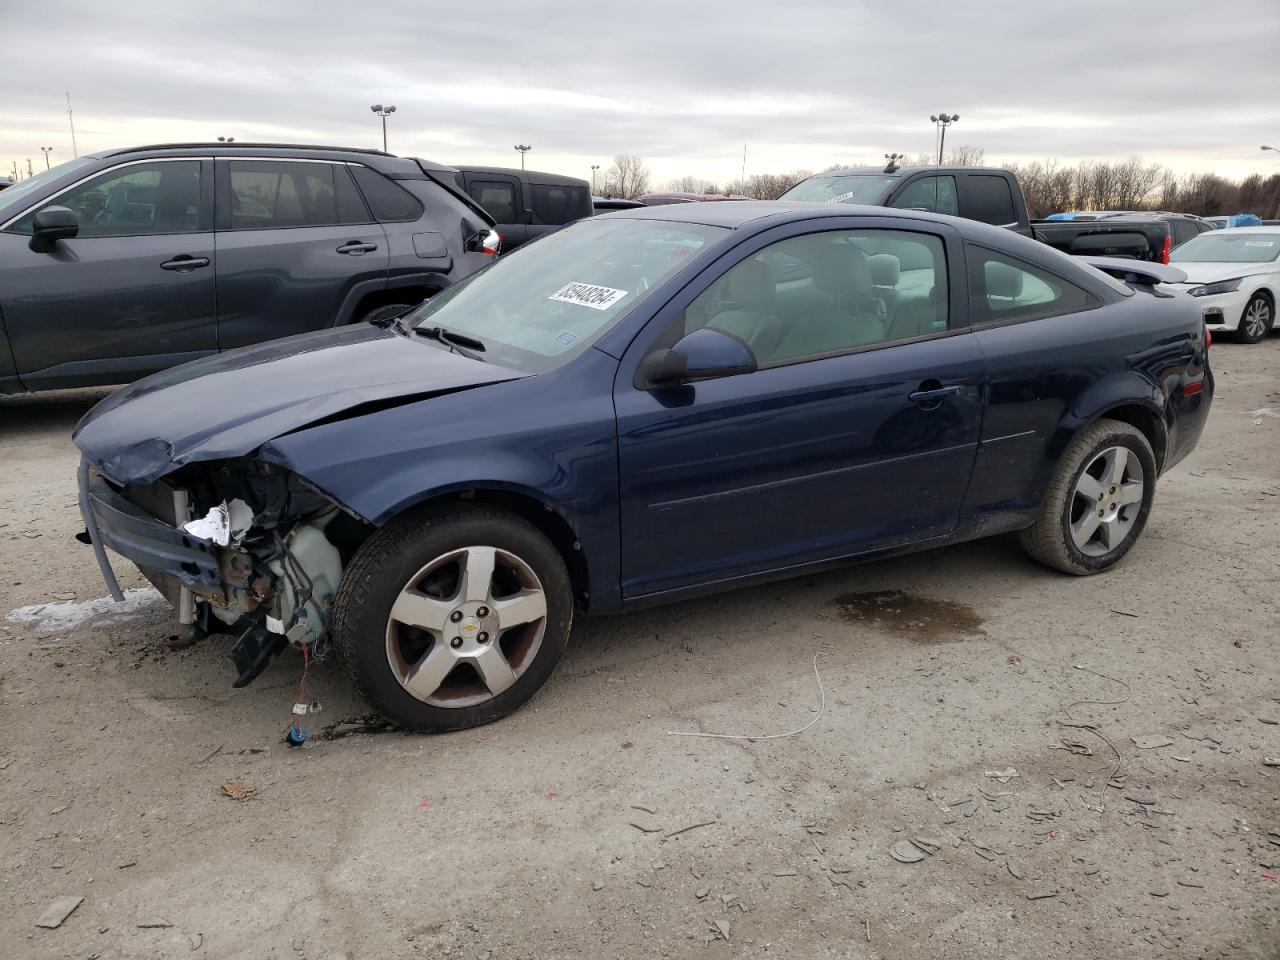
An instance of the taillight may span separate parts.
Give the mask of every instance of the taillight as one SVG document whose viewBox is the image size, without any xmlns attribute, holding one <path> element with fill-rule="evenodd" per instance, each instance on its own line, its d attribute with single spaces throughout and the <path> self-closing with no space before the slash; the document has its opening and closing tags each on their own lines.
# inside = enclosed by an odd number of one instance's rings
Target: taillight
<svg viewBox="0 0 1280 960">
<path fill-rule="evenodd" d="M 495 230 L 491 229 L 487 234 L 484 239 L 482 247 L 482 252 L 487 255 L 491 255 L 496 256 L 499 252 L 501 244 L 501 235 Z"/>
<path fill-rule="evenodd" d="M 1206 326 L 1205 331 L 1205 344 L 1206 350 L 1211 347 L 1213 341 L 1211 332 Z"/>
<path fill-rule="evenodd" d="M 1160 262 L 1163 264 L 1169 264 L 1170 260 L 1171 246 L 1171 236 L 1167 234 L 1164 238 L 1160 258 Z"/>
</svg>

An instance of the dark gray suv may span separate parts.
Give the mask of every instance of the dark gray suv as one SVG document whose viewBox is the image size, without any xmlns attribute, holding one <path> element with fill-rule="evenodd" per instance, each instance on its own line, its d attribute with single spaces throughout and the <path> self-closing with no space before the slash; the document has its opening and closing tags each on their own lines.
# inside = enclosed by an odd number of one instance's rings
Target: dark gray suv
<svg viewBox="0 0 1280 960">
<path fill-rule="evenodd" d="M 0 393 L 121 383 L 218 351 L 320 328 L 393 315 L 485 266 L 499 243 L 492 218 L 455 184 L 455 169 L 383 153 L 327 147 L 241 144 L 175 144 L 116 150 L 79 158 L 0 193 Z"/>
</svg>

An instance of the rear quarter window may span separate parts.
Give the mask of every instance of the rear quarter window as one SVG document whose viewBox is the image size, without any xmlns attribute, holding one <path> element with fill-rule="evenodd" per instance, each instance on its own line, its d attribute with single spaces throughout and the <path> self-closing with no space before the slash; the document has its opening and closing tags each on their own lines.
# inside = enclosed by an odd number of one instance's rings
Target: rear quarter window
<svg viewBox="0 0 1280 960">
<path fill-rule="evenodd" d="M 375 219 L 381 222 L 409 221 L 419 219 L 424 209 L 418 199 L 393 181 L 364 166 L 353 164 L 350 169 Z"/>
</svg>

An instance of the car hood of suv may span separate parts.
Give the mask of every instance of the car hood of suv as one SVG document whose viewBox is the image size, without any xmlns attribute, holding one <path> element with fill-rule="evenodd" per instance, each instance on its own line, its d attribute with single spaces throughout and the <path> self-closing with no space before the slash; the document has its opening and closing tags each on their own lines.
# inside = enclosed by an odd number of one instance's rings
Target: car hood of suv
<svg viewBox="0 0 1280 960">
<path fill-rule="evenodd" d="M 189 462 L 243 456 L 275 438 L 313 424 L 522 377 L 519 371 L 467 358 L 386 329 L 363 325 L 305 334 L 205 358 L 140 380 L 99 402 L 78 424 L 72 438 L 86 457 L 107 478 L 119 484 L 149 483 Z"/>
</svg>

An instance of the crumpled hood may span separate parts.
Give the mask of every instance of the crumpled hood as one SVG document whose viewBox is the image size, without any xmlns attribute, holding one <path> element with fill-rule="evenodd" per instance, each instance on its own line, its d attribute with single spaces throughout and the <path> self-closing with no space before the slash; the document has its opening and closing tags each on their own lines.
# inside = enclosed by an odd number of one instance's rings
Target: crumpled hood
<svg viewBox="0 0 1280 960">
<path fill-rule="evenodd" d="M 242 456 L 276 437 L 369 404 L 419 400 L 430 396 L 523 377 L 520 372 L 467 358 L 378 327 L 361 325 L 301 335 L 216 355 L 147 377 L 103 400 L 83 417 L 72 438 L 89 460 L 108 478 L 119 483 L 149 483 L 188 462 Z"/>
<path fill-rule="evenodd" d="M 1266 273 L 1277 272 L 1277 265 L 1273 263 L 1209 262 L 1192 262 L 1176 261 L 1169 264 L 1184 271 L 1187 275 L 1187 284 L 1192 286 Z"/>
</svg>

